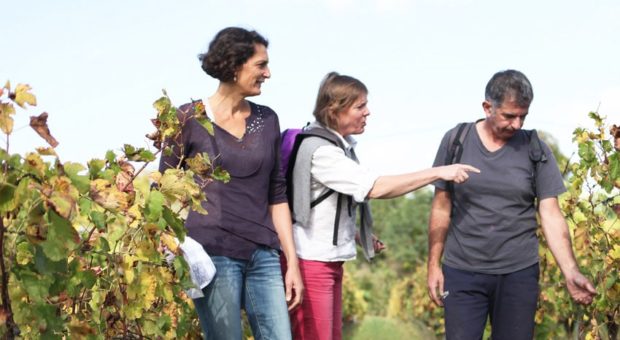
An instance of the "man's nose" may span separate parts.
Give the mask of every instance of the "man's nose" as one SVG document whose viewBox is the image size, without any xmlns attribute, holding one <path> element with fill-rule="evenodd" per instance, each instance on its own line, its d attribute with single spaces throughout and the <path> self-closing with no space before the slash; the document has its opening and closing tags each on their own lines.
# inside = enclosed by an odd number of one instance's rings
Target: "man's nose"
<svg viewBox="0 0 620 340">
<path fill-rule="evenodd" d="M 511 121 L 511 126 L 514 130 L 518 130 L 521 129 L 524 123 L 524 118 L 521 117 L 517 117 Z"/>
</svg>

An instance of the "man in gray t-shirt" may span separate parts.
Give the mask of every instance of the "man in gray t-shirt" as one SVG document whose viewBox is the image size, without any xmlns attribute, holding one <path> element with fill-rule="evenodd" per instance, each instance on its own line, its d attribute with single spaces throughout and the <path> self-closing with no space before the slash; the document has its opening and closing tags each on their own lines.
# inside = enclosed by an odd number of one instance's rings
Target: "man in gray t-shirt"
<svg viewBox="0 0 620 340">
<path fill-rule="evenodd" d="M 589 304 L 596 293 L 591 283 L 580 273 L 572 250 L 568 228 L 559 207 L 557 196 L 565 191 L 562 178 L 552 153 L 546 144 L 540 143 L 547 160 L 534 163 L 529 156 L 530 134 L 521 129 L 533 97 L 532 85 L 520 71 L 506 70 L 495 74 L 487 84 L 483 108 L 487 117 L 471 126 L 463 141 L 460 162 L 479 168 L 481 173 L 470 173 L 468 181 L 448 187 L 445 181 L 435 181 L 435 191 L 429 224 L 428 288 L 432 301 L 445 308 L 446 339 L 481 339 L 487 318 L 491 318 L 493 339 L 529 339 L 533 337 L 534 319 L 538 294 L 538 250 L 536 210 L 536 198 L 543 231 L 549 246 L 565 278 L 568 289 L 575 302 Z M 443 138 L 433 166 L 445 165 L 452 129 Z M 443 267 L 439 264 L 443 253 Z"/>
</svg>

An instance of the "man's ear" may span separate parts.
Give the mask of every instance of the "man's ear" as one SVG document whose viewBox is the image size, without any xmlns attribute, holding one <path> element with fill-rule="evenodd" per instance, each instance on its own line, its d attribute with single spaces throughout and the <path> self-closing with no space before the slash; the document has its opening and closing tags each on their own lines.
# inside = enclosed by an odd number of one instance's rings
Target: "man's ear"
<svg viewBox="0 0 620 340">
<path fill-rule="evenodd" d="M 492 105 L 489 101 L 485 100 L 484 102 L 483 100 L 482 106 L 484 111 L 487 116 L 490 116 L 491 114 Z"/>
</svg>

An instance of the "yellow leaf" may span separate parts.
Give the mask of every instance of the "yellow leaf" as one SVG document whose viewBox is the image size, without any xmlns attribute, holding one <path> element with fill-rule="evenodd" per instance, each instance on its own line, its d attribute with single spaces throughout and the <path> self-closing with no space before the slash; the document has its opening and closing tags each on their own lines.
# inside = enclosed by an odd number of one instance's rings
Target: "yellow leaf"
<svg viewBox="0 0 620 340">
<path fill-rule="evenodd" d="M 178 244 L 178 240 L 172 236 L 168 234 L 162 234 L 161 236 L 161 240 L 164 245 L 174 254 L 178 254 L 178 250 L 179 246 Z"/>
<path fill-rule="evenodd" d="M 77 319 L 79 318 L 73 318 L 70 322 L 69 327 L 71 331 L 71 337 L 77 337 L 75 338 L 84 337 L 88 335 L 96 335 L 96 331 L 90 326 L 88 322 L 80 320 Z"/>
<path fill-rule="evenodd" d="M 56 156 L 57 158 L 57 153 L 56 153 L 54 148 L 48 147 L 37 147 L 36 150 L 40 155 L 47 156 Z"/>
<path fill-rule="evenodd" d="M 10 104 L 6 103 L 2 103 L 0 106 L 0 129 L 6 134 L 10 134 L 13 129 L 14 121 L 11 116 L 15 113 L 14 107 Z"/>
<path fill-rule="evenodd" d="M 32 106 L 36 106 L 36 97 L 30 92 L 31 88 L 28 84 L 18 84 L 15 89 L 15 97 L 14 102 L 20 106 L 20 107 L 25 108 L 25 104 L 28 104 Z"/>
<path fill-rule="evenodd" d="M 5 89 L 10 91 L 10 86 L 11 88 L 10 83 L 10 82 L 11 81 L 7 80 L 4 86 L 4 90 Z"/>
<path fill-rule="evenodd" d="M 39 155 L 35 153 L 27 153 L 25 160 L 25 170 L 38 176 L 39 177 L 43 178 L 45 174 L 47 167 Z"/>
<path fill-rule="evenodd" d="M 127 214 L 129 218 L 130 222 L 129 227 L 131 228 L 135 228 L 139 226 L 141 224 L 142 220 L 142 213 L 141 213 L 139 205 L 135 204 L 134 204 L 127 210 Z"/>
<path fill-rule="evenodd" d="M 130 284 L 134 281 L 135 277 L 135 272 L 133 268 L 133 265 L 136 259 L 134 256 L 125 254 L 122 258 L 122 267 L 125 278 L 125 281 L 129 284 Z"/>
<path fill-rule="evenodd" d="M 140 283 L 142 290 L 143 306 L 147 306 L 150 307 L 154 302 L 156 298 L 156 288 L 157 284 L 155 276 L 150 271 L 143 270 L 140 274 Z"/>
<path fill-rule="evenodd" d="M 620 245 L 616 244 L 610 252 L 609 251 L 608 257 L 609 257 L 611 261 L 609 264 L 615 260 L 616 260 L 620 259 Z"/>
<path fill-rule="evenodd" d="M 156 171 L 153 172 L 149 174 L 149 179 L 154 182 L 157 183 L 159 182 L 162 176 L 160 172 Z"/>
<path fill-rule="evenodd" d="M 96 179 L 90 183 L 90 197 L 96 202 L 106 209 L 114 211 L 120 210 L 121 211 L 125 211 L 129 208 L 128 195 L 125 193 L 121 192 L 107 180 L 103 179 Z"/>
</svg>

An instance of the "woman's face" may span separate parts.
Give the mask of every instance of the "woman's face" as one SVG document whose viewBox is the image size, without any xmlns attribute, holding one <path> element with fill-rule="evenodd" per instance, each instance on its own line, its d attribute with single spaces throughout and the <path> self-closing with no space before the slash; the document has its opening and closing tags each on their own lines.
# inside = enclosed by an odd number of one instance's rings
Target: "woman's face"
<svg viewBox="0 0 620 340">
<path fill-rule="evenodd" d="M 355 101 L 353 103 L 349 108 L 345 109 L 337 114 L 337 123 L 338 127 L 337 130 L 342 136 L 346 136 L 354 134 L 362 134 L 366 125 L 366 120 L 370 113 L 367 106 L 367 95 L 363 94 Z"/>
<path fill-rule="evenodd" d="M 255 54 L 251 57 L 241 66 L 236 74 L 236 80 L 235 84 L 244 96 L 244 97 L 251 96 L 256 96 L 261 94 L 261 86 L 264 81 L 271 76 L 268 64 L 268 59 L 267 48 L 261 44 L 255 44 Z"/>
</svg>

